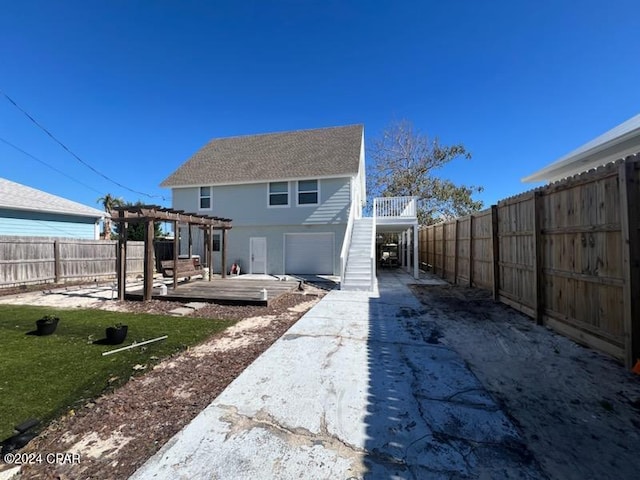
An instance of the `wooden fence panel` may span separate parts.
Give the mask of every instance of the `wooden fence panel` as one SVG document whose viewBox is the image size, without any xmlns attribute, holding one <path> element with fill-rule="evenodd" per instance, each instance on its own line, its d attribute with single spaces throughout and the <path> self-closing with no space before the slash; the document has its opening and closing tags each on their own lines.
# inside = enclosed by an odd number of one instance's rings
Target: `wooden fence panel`
<svg viewBox="0 0 640 480">
<path fill-rule="evenodd" d="M 427 229 L 423 227 L 419 229 L 418 236 L 418 246 L 419 244 L 418 252 L 418 260 L 421 268 L 425 269 L 428 264 L 427 235 Z"/>
<path fill-rule="evenodd" d="M 60 261 L 61 270 L 60 277 L 66 279 L 77 279 L 91 277 L 99 277 L 107 275 L 113 275 L 115 271 L 115 246 L 111 241 L 107 242 L 103 241 L 84 242 L 80 243 L 72 240 L 66 240 L 64 241 L 59 241 Z"/>
<path fill-rule="evenodd" d="M 458 220 L 458 229 L 457 272 L 456 283 L 463 285 L 469 285 L 470 281 L 470 258 L 471 236 L 470 226 L 471 222 L 471 216 L 466 216 Z"/>
<path fill-rule="evenodd" d="M 27 237 L 0 237 L 0 286 L 5 285 L 28 284 L 98 278 L 115 275 L 117 241 L 108 241 Z M 143 272 L 144 242 L 130 241 L 128 245 L 127 269 L 130 274 L 137 274 Z"/>
<path fill-rule="evenodd" d="M 484 289 L 492 289 L 493 285 L 493 269 L 492 246 L 492 226 L 491 209 L 473 215 L 472 229 L 471 236 L 473 240 L 473 250 L 471 255 L 472 261 L 472 286 Z"/>
<path fill-rule="evenodd" d="M 144 241 L 128 241 L 127 244 L 127 272 L 131 274 L 138 273 L 142 273 L 144 270 Z M 117 250 L 117 242 L 114 250 Z"/>
<path fill-rule="evenodd" d="M 565 335 L 622 359 L 624 355 L 623 292 L 624 285 L 622 256 L 623 244 L 621 235 L 619 182 L 616 169 L 610 168 L 595 174 L 586 174 L 564 183 L 561 188 L 550 188 L 543 192 L 542 227 L 544 290 L 544 322 Z"/>
<path fill-rule="evenodd" d="M 423 228 L 425 238 L 423 255 L 436 274 L 456 283 L 495 290 L 494 297 L 574 340 L 610 354 L 631 367 L 640 357 L 640 157 L 632 156 L 624 160 L 500 202 L 491 209 L 452 221 Z"/>
<path fill-rule="evenodd" d="M 440 224 L 435 226 L 434 227 L 434 253 L 433 272 L 443 277 L 444 269 L 444 264 L 443 260 L 444 256 L 444 238 L 443 234 L 444 230 L 444 224 Z"/>
<path fill-rule="evenodd" d="M 533 282 L 534 278 L 535 259 L 534 254 L 534 208 L 533 194 L 527 194 L 500 202 L 498 206 L 498 230 L 500 255 L 499 260 L 499 300 L 530 316 L 534 316 L 536 287 Z"/>
<path fill-rule="evenodd" d="M 640 163 L 635 156 L 635 162 L 628 161 L 619 166 L 618 174 L 620 185 L 621 224 L 623 252 L 622 259 L 622 268 L 624 285 L 623 289 L 623 320 L 625 341 L 624 346 L 624 362 L 630 369 L 640 358 L 640 297 Z"/>
<path fill-rule="evenodd" d="M 443 256 L 444 264 L 444 273 L 443 278 L 451 282 L 455 283 L 456 273 L 457 243 L 456 220 L 443 224 L 444 240 L 444 252 Z"/>
<path fill-rule="evenodd" d="M 435 247 L 436 243 L 435 238 L 435 226 L 430 226 L 426 228 L 427 235 L 427 263 L 431 266 L 432 272 L 435 264 Z"/>
<path fill-rule="evenodd" d="M 17 242 L 15 237 L 0 237 L 0 285 L 20 283 L 26 281 L 35 283 L 39 282 L 54 281 L 55 275 L 54 242 L 47 239 L 39 239 L 35 238 L 29 241 Z"/>
</svg>

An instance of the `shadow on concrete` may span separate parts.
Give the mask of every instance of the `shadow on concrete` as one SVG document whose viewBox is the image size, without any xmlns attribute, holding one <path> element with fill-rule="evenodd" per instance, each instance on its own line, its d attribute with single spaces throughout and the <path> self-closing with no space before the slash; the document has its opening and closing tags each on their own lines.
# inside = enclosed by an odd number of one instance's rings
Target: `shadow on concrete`
<svg viewBox="0 0 640 480">
<path fill-rule="evenodd" d="M 514 426 L 455 351 L 440 343 L 440 333 L 418 301 L 406 287 L 411 278 L 401 271 L 379 274 L 379 297 L 371 297 L 369 304 L 368 370 L 370 374 L 366 422 L 365 471 L 363 478 L 369 480 L 390 479 L 545 478 Z"/>
</svg>

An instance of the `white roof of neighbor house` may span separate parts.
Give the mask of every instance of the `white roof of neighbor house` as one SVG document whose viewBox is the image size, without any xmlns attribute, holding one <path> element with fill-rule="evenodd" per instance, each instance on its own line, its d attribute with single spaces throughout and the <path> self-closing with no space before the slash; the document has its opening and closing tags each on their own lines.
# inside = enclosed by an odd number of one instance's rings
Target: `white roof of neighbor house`
<svg viewBox="0 0 640 480">
<path fill-rule="evenodd" d="M 640 114 L 639 114 L 585 144 L 577 149 L 562 157 L 555 162 L 529 176 L 522 179 L 523 182 L 547 181 L 551 182 L 569 177 L 640 152 Z"/>
<path fill-rule="evenodd" d="M 88 206 L 20 184 L 8 180 L 0 177 L 0 208 L 16 210 L 45 212 L 88 217 L 100 218 L 105 216 L 105 212 Z"/>
</svg>

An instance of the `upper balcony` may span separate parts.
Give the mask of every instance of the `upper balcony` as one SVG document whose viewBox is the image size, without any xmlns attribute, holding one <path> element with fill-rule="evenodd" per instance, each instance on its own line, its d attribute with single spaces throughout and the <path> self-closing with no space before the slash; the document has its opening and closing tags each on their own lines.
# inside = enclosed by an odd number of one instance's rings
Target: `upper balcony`
<svg viewBox="0 0 640 480">
<path fill-rule="evenodd" d="M 373 214 L 375 225 L 378 227 L 383 227 L 382 230 L 391 230 L 410 227 L 417 224 L 417 197 L 413 196 L 407 196 L 405 197 L 379 197 L 374 199 Z M 379 232 L 382 229 L 378 228 Z"/>
</svg>

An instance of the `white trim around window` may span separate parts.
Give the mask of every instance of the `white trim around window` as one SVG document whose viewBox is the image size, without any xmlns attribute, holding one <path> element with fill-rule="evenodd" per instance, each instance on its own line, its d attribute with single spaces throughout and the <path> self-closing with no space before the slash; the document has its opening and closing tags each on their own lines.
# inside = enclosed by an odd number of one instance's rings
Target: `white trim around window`
<svg viewBox="0 0 640 480">
<path fill-rule="evenodd" d="M 298 180 L 296 186 L 297 186 L 296 193 L 296 206 L 317 206 L 320 202 L 320 181 L 317 179 L 310 179 L 308 180 Z M 315 197 L 315 202 L 310 202 Z M 301 199 L 305 200 L 301 203 Z"/>
<path fill-rule="evenodd" d="M 283 181 L 279 182 L 269 182 L 267 185 L 267 208 L 286 208 L 290 206 L 291 202 L 290 197 L 291 199 L 290 185 L 288 181 Z"/>
<path fill-rule="evenodd" d="M 207 211 L 212 210 L 213 205 L 212 190 L 212 186 L 201 186 L 198 190 L 199 193 L 198 198 L 198 210 L 202 211 L 207 209 Z"/>
</svg>

